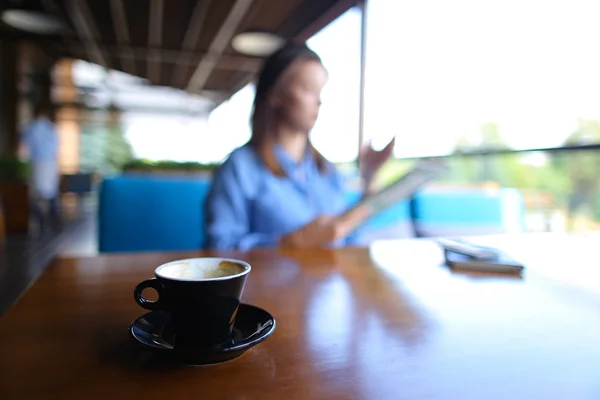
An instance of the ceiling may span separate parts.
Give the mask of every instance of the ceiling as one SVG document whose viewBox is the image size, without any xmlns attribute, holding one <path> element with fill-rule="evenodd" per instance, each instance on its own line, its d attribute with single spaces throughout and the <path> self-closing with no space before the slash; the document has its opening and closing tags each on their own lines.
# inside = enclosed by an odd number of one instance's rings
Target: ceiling
<svg viewBox="0 0 600 400">
<path fill-rule="evenodd" d="M 46 51 L 57 57 L 74 57 L 144 78 L 153 84 L 181 89 L 210 98 L 218 105 L 253 79 L 261 64 L 261 59 L 241 55 L 232 49 L 231 40 L 235 34 L 249 30 L 264 30 L 275 33 L 287 39 L 306 40 L 340 15 L 356 4 L 359 0 L 168 0 L 52 0 L 0 0 L 0 8 L 27 7 L 52 14 L 65 22 L 66 29 L 61 34 L 52 36 L 34 36 L 14 29 L 0 23 L 0 38 L 32 39 L 41 44 Z"/>
</svg>

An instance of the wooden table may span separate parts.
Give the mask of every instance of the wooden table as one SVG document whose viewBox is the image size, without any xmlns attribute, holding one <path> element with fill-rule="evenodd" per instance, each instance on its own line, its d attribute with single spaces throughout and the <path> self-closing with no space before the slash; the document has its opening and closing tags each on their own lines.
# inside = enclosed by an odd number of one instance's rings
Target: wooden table
<svg viewBox="0 0 600 400">
<path fill-rule="evenodd" d="M 224 253 L 248 260 L 253 266 L 242 300 L 269 310 L 277 320 L 276 333 L 241 358 L 225 364 L 209 367 L 190 367 L 160 363 L 153 354 L 139 347 L 127 334 L 128 324 L 144 311 L 133 302 L 132 290 L 138 281 L 151 276 L 156 265 L 193 254 L 154 254 L 105 256 L 56 260 L 38 281 L 0 321 L 0 398 L 81 399 L 101 398 L 308 399 L 600 399 L 600 235 L 529 235 L 480 238 L 480 242 L 502 247 L 527 263 L 527 274 L 521 279 L 508 276 L 454 273 L 441 265 L 441 251 L 429 240 L 413 240 L 376 243 L 372 248 L 331 251 L 258 251 L 247 254 Z"/>
</svg>

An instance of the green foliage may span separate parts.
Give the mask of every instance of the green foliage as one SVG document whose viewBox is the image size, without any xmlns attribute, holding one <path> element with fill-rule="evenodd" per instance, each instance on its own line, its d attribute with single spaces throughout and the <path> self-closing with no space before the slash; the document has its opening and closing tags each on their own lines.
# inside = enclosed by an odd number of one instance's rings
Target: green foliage
<svg viewBox="0 0 600 400">
<path fill-rule="evenodd" d="M 474 184 L 492 181 L 499 182 L 502 186 L 519 189 L 526 195 L 547 196 L 553 200 L 550 207 L 568 210 L 569 214 L 585 212 L 592 220 L 600 221 L 600 152 L 592 150 L 557 153 L 515 153 L 491 155 L 460 155 L 474 150 L 489 149 L 506 149 L 510 147 L 503 141 L 497 125 L 492 123 L 482 125 L 479 136 L 459 138 L 455 147 L 455 155 L 447 158 L 448 173 L 439 180 L 443 182 L 461 184 Z M 565 140 L 565 145 L 577 145 L 593 143 L 600 143 L 600 121 L 590 120 L 580 120 L 578 129 Z M 385 186 L 408 171 L 415 160 L 390 160 L 382 169 L 378 176 L 379 182 Z"/>
<path fill-rule="evenodd" d="M 565 141 L 564 145 L 568 146 L 577 145 L 583 145 L 593 143 L 598 143 L 600 140 L 600 121 L 594 120 L 579 119 L 579 125 L 578 130 L 571 134 Z"/>
<path fill-rule="evenodd" d="M 81 139 L 81 170 L 86 171 L 97 171 L 105 175 L 125 171 L 177 171 L 186 172 L 209 171 L 214 170 L 218 164 L 204 164 L 193 162 L 179 162 L 166 160 L 160 161 L 153 161 L 145 159 L 134 159 L 131 146 L 125 137 L 119 125 L 105 126 L 88 125 L 83 127 Z"/>
<path fill-rule="evenodd" d="M 572 178 L 563 164 L 554 161 L 562 155 L 556 154 L 513 153 L 509 154 L 474 156 L 455 156 L 449 160 L 451 171 L 446 180 L 464 183 L 468 182 L 475 183 L 487 181 L 498 181 L 502 186 L 516 188 L 528 192 L 550 195 L 556 207 L 564 207 L 567 203 L 569 194 L 573 189 Z M 503 140 L 497 125 L 489 122 L 481 127 L 483 148 L 500 149 L 508 149 L 509 147 Z M 464 150 L 469 143 L 468 138 L 461 138 L 456 147 L 457 151 Z M 541 162 L 532 162 L 532 156 L 541 158 Z M 579 157 L 568 153 L 568 159 L 574 160 Z"/>
<path fill-rule="evenodd" d="M 455 153 L 459 153 L 477 150 L 482 148 L 503 149 L 508 149 L 509 147 L 505 142 L 500 133 L 498 125 L 494 123 L 485 123 L 480 128 L 479 136 L 471 137 L 464 136 L 458 139 L 455 146 Z"/>
<path fill-rule="evenodd" d="M 109 165 L 116 170 L 122 169 L 125 164 L 133 159 L 133 152 L 130 143 L 128 142 L 119 128 L 114 128 L 116 129 L 109 130 L 106 136 L 106 160 Z"/>
<path fill-rule="evenodd" d="M 153 161 L 145 159 L 136 159 L 130 161 L 123 166 L 123 171 L 174 171 L 189 172 L 212 171 L 217 168 L 219 164 L 205 164 L 193 162 L 179 162 L 166 160 L 160 161 Z"/>
<path fill-rule="evenodd" d="M 29 175 L 29 164 L 21 161 L 17 157 L 9 156 L 0 157 L 0 181 L 8 181 L 27 182 Z"/>
<path fill-rule="evenodd" d="M 568 196 L 568 209 L 570 216 L 583 209 L 587 209 L 591 217 L 600 222 L 600 206 L 598 208 L 600 195 L 600 152 L 591 150 L 589 151 L 579 151 L 575 157 L 562 156 L 555 159 L 554 166 L 564 171 L 569 177 L 571 184 L 571 190 Z M 581 119 L 577 130 L 566 139 L 565 145 L 581 145 L 600 142 L 600 121 Z"/>
<path fill-rule="evenodd" d="M 125 164 L 133 159 L 133 154 L 131 146 L 123 134 L 122 130 L 119 126 L 109 127 L 94 125 L 82 125 L 82 130 L 80 146 L 80 158 L 81 170 L 85 172 L 96 171 L 104 175 L 116 173 L 120 171 Z"/>
</svg>

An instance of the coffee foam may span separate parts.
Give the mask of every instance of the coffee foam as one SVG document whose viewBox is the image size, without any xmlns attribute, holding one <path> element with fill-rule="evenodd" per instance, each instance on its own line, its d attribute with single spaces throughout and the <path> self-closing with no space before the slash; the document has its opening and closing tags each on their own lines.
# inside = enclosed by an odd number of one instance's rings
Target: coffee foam
<svg viewBox="0 0 600 400">
<path fill-rule="evenodd" d="M 219 278 L 240 274 L 246 269 L 243 265 L 230 261 L 214 259 L 187 260 L 166 265 L 159 270 L 159 274 L 167 278 L 181 279 L 186 280 L 201 280 Z"/>
</svg>

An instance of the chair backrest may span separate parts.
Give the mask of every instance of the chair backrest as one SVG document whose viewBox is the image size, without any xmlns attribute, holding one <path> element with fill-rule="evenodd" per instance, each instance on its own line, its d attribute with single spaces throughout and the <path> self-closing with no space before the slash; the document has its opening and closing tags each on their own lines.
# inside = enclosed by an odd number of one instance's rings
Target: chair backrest
<svg viewBox="0 0 600 400">
<path fill-rule="evenodd" d="M 204 228 L 205 220 L 204 204 L 211 183 L 207 180 L 195 177 L 186 177 L 122 176 L 106 179 L 101 183 L 98 218 L 99 252 L 165 251 L 188 250 L 200 249 L 204 247 L 206 237 Z"/>
<path fill-rule="evenodd" d="M 78 173 L 74 174 L 63 174 L 61 177 L 61 191 L 64 193 L 76 193 L 80 194 L 87 193 L 91 192 L 94 188 L 94 174 L 90 173 Z"/>
<path fill-rule="evenodd" d="M 495 189 L 475 188 L 467 189 L 435 188 L 422 190 L 414 198 L 412 202 L 412 211 L 416 231 L 419 236 L 442 236 L 471 235 L 520 232 L 524 230 L 524 204 L 523 197 L 518 190 L 509 188 Z"/>
</svg>

